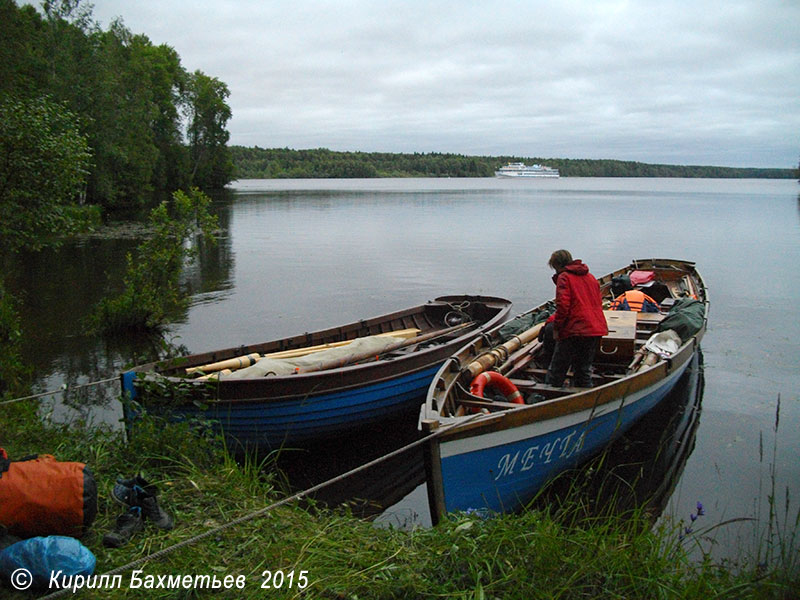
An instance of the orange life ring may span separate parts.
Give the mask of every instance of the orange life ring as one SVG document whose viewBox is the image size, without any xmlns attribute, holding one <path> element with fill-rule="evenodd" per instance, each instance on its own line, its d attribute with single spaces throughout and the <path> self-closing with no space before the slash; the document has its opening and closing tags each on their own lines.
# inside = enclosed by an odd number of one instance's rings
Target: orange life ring
<svg viewBox="0 0 800 600">
<path fill-rule="evenodd" d="M 488 386 L 497 390 L 505 396 L 508 402 L 519 404 L 525 404 L 521 393 L 517 388 L 510 380 L 499 373 L 495 371 L 485 371 L 476 376 L 471 383 L 470 388 L 470 393 L 483 398 L 485 386 Z"/>
</svg>

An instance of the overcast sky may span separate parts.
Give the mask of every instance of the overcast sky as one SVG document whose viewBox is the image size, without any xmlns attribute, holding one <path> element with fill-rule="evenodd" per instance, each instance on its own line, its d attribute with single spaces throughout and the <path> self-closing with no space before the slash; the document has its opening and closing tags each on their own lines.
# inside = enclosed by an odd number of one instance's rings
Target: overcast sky
<svg viewBox="0 0 800 600">
<path fill-rule="evenodd" d="M 186 70 L 199 70 L 228 84 L 231 143 L 249 146 L 397 152 L 451 152 L 463 154 L 577 158 L 609 158 L 673 164 L 769 167 L 796 167 L 800 158 L 800 0 L 629 0 L 478 1 L 146 0 L 94 0 L 94 16 L 104 30 L 118 16 L 130 30 L 175 48 Z"/>
</svg>

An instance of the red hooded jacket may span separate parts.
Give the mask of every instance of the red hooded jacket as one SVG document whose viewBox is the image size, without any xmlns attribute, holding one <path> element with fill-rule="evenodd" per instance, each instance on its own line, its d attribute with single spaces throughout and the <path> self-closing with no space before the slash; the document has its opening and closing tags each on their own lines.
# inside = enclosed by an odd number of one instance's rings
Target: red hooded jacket
<svg viewBox="0 0 800 600">
<path fill-rule="evenodd" d="M 595 277 L 590 273 L 588 267 L 579 260 L 574 260 L 566 266 L 564 270 L 553 277 L 556 284 L 556 311 L 554 315 L 555 339 L 562 339 L 574 336 L 589 337 L 606 335 L 608 331 L 607 324 L 602 309 L 602 303 L 599 284 Z"/>
</svg>

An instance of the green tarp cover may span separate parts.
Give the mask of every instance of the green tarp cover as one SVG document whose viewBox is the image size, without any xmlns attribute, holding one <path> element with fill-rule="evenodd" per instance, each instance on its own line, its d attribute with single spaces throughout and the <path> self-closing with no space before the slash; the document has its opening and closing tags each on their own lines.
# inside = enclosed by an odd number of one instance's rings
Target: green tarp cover
<svg viewBox="0 0 800 600">
<path fill-rule="evenodd" d="M 555 302 L 548 302 L 541 311 L 522 314 L 503 325 L 498 332 L 502 340 L 506 341 L 512 337 L 521 333 L 529 329 L 537 324 L 547 320 L 548 317 L 555 312 Z"/>
<path fill-rule="evenodd" d="M 665 331 L 671 329 L 675 331 L 684 343 L 701 329 L 703 325 L 705 317 L 705 305 L 701 302 L 697 300 L 688 298 L 678 298 L 670 310 L 666 318 L 660 322 L 657 331 Z"/>
</svg>

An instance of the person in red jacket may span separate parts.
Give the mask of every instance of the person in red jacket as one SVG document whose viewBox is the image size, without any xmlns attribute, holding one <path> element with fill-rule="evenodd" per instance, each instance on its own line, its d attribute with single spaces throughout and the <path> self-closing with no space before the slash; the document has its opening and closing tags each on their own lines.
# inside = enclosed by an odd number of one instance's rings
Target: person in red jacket
<svg viewBox="0 0 800 600">
<path fill-rule="evenodd" d="M 548 265 L 556 271 L 553 279 L 556 285 L 556 311 L 553 316 L 553 331 L 556 343 L 545 381 L 548 385 L 562 387 L 568 370 L 571 366 L 573 371 L 572 383 L 573 387 L 591 387 L 591 366 L 601 338 L 609 332 L 603 312 L 599 283 L 581 260 L 574 260 L 568 250 L 558 250 L 552 253 Z"/>
</svg>

